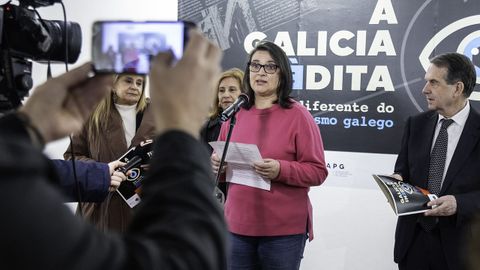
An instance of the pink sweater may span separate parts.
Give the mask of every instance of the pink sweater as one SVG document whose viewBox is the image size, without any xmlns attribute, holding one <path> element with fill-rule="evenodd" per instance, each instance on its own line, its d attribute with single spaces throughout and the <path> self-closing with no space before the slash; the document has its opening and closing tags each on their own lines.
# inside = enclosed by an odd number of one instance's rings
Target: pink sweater
<svg viewBox="0 0 480 270">
<path fill-rule="evenodd" d="M 259 110 L 253 106 L 250 110 L 241 109 L 237 114 L 237 122 L 232 133 L 231 142 L 237 142 L 257 145 L 263 158 L 271 158 L 280 161 L 280 172 L 278 177 L 272 181 L 271 190 L 267 191 L 238 184 L 230 183 L 225 208 L 225 215 L 230 231 L 237 234 L 251 236 L 274 236 L 300 234 L 308 230 L 311 240 L 313 239 L 312 216 L 312 207 L 308 196 L 309 186 L 318 186 L 324 182 L 328 174 L 324 158 L 323 144 L 319 129 L 309 112 L 300 103 L 295 102 L 290 109 L 283 109 L 276 103 L 271 108 Z M 223 124 L 218 140 L 225 141 L 228 132 L 229 122 Z"/>
</svg>

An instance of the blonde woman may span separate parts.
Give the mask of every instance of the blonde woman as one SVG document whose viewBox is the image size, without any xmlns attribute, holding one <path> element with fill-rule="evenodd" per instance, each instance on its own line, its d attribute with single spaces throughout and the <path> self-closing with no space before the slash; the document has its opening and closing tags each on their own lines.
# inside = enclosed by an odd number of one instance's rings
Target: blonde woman
<svg viewBox="0 0 480 270">
<path fill-rule="evenodd" d="M 240 94 L 244 92 L 242 85 L 244 75 L 243 71 L 237 68 L 233 68 L 223 72 L 216 85 L 217 93 L 208 119 L 201 129 L 200 133 L 202 141 L 208 144 L 208 142 L 217 140 L 220 130 L 222 122 L 220 120 L 220 116 L 223 111 L 236 101 Z"/>
<path fill-rule="evenodd" d="M 142 141 L 152 138 L 154 134 L 154 127 L 153 118 L 148 111 L 148 102 L 144 92 L 146 76 L 123 74 L 114 76 L 114 82 L 111 93 L 99 104 L 85 124 L 81 132 L 74 135 L 72 144 L 64 154 L 65 159 L 72 159 L 72 151 L 76 160 L 94 160 L 100 162 L 110 162 L 119 158 L 131 147 L 138 145 Z M 102 230 L 126 231 L 132 212 L 130 208 L 116 192 L 110 192 L 105 200 L 100 203 L 83 203 L 83 216 Z"/>
<path fill-rule="evenodd" d="M 243 87 L 243 82 L 244 72 L 237 68 L 231 68 L 231 69 L 224 71 L 221 75 L 216 85 L 217 93 L 216 97 L 212 105 L 212 109 L 206 122 L 203 126 L 200 132 L 201 140 L 208 145 L 208 142 L 216 141 L 219 135 L 222 123 L 220 119 L 221 113 L 236 101 L 240 94 L 244 92 Z M 222 182 L 218 184 L 221 191 L 226 195 L 226 182 Z M 210 146 L 207 147 L 211 150 Z"/>
</svg>

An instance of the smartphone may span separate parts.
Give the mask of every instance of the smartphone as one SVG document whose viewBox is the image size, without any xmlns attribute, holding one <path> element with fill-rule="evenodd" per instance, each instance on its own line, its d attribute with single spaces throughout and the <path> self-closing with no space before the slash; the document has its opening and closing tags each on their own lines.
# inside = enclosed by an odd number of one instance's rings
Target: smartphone
<svg viewBox="0 0 480 270">
<path fill-rule="evenodd" d="M 148 74 L 150 67 L 150 62 L 153 56 L 160 52 L 171 50 L 176 59 L 181 59 L 186 41 L 186 31 L 185 24 L 181 21 L 97 21 L 93 23 L 92 36 L 92 59 L 95 71 L 99 73 L 118 73 L 141 74 Z"/>
</svg>

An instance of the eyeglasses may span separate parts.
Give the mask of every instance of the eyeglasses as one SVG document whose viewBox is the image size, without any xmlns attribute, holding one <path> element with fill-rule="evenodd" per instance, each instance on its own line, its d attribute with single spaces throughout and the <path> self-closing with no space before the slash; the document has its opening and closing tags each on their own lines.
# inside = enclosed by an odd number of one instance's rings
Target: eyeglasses
<svg viewBox="0 0 480 270">
<path fill-rule="evenodd" d="M 274 74 L 276 71 L 278 67 L 278 65 L 274 64 L 267 64 L 263 65 L 258 63 L 252 62 L 254 63 L 250 62 L 248 63 L 249 67 L 249 70 L 252 72 L 259 72 L 262 67 L 263 67 L 264 71 L 269 74 Z"/>
</svg>

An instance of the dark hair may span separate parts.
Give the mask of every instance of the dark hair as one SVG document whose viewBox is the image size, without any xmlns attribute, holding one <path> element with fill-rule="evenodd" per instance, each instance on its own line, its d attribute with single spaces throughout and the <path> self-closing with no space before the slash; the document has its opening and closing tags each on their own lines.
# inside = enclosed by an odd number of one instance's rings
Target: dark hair
<svg viewBox="0 0 480 270">
<path fill-rule="evenodd" d="M 293 102 L 290 95 L 292 91 L 293 80 L 292 77 L 292 73 L 288 58 L 283 50 L 278 46 L 272 42 L 268 41 L 260 41 L 252 51 L 250 52 L 248 62 L 250 63 L 252 56 L 258 51 L 267 51 L 273 59 L 278 67 L 280 71 L 279 78 L 279 84 L 277 88 L 277 92 L 278 100 L 274 102 L 279 104 L 283 108 L 290 108 Z M 255 95 L 253 90 L 250 84 L 250 76 L 249 65 L 247 64 L 245 70 L 245 74 L 243 84 L 245 88 L 246 93 L 249 97 L 249 101 L 245 108 L 250 109 L 255 102 Z"/>
<path fill-rule="evenodd" d="M 447 75 L 445 79 L 447 83 L 451 85 L 459 81 L 463 82 L 464 86 L 464 91 L 463 93 L 466 98 L 468 98 L 472 92 L 475 86 L 476 82 L 476 75 L 475 68 L 473 64 L 468 57 L 458 53 L 445 53 L 440 55 L 439 55 L 430 60 L 430 64 L 431 63 L 440 68 L 447 68 Z"/>
</svg>

